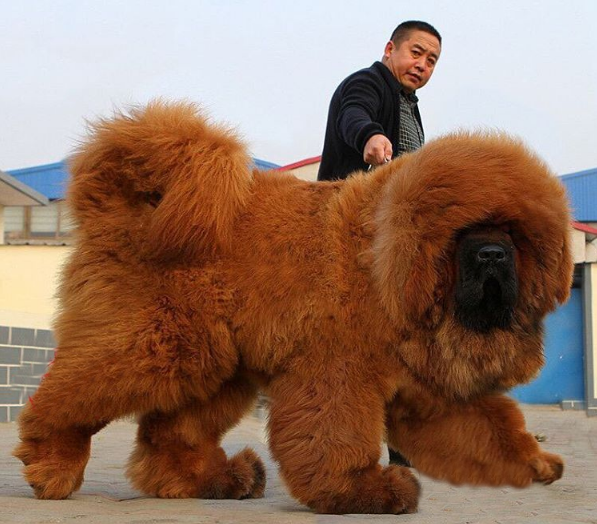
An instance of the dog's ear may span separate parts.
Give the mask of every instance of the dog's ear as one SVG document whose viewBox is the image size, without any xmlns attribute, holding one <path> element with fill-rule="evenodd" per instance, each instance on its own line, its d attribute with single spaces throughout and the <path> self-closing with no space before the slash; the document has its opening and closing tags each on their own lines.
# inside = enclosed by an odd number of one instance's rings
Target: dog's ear
<svg viewBox="0 0 597 524">
<path fill-rule="evenodd" d="M 574 264 L 572 253 L 572 220 L 565 188 L 555 177 L 547 181 L 552 184 L 551 198 L 542 202 L 530 202 L 529 205 L 542 205 L 551 210 L 542 226 L 542 231 L 545 235 L 539 238 L 540 245 L 543 249 L 543 253 L 548 257 L 546 267 L 553 268 L 553 271 L 546 271 L 549 279 L 546 283 L 546 295 L 556 297 L 550 311 L 556 308 L 557 303 L 562 304 L 568 300 L 573 282 Z"/>
<path fill-rule="evenodd" d="M 551 248 L 553 260 L 549 262 L 549 266 L 557 269 L 553 273 L 547 272 L 547 280 L 545 284 L 545 295 L 555 297 L 548 311 L 554 310 L 558 304 L 562 304 L 566 302 L 570 295 L 572 285 L 574 269 L 574 264 L 571 252 L 570 242 L 572 231 L 572 227 L 570 223 L 567 234 L 558 235 L 559 231 L 555 229 L 551 231 L 550 239 L 546 239 L 547 249 Z"/>
<path fill-rule="evenodd" d="M 441 299 L 442 285 L 449 285 L 440 265 L 444 260 L 443 252 L 447 249 L 446 239 L 439 235 L 433 235 L 431 231 L 423 232 L 417 222 L 412 206 L 408 203 L 392 204 L 381 206 L 377 218 L 378 226 L 372 249 L 373 254 L 372 265 L 374 281 L 381 296 L 382 302 L 392 317 L 409 324 L 430 321 L 434 315 L 434 306 L 438 306 Z"/>
<path fill-rule="evenodd" d="M 563 304 L 569 298 L 573 277 L 574 264 L 571 252 L 570 242 L 572 229 L 571 225 L 553 219 L 553 215 L 541 224 L 541 229 L 528 230 L 529 224 L 519 225 L 514 233 L 514 240 L 517 247 L 517 253 L 519 273 L 519 288 L 526 309 L 535 311 L 543 315 L 555 310 L 558 304 Z"/>
</svg>

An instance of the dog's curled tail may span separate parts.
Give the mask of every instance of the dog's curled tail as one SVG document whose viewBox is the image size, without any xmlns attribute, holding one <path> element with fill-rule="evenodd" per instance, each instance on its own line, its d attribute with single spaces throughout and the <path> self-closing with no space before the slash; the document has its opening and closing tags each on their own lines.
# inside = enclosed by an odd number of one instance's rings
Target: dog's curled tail
<svg viewBox="0 0 597 524">
<path fill-rule="evenodd" d="M 160 259 L 200 255 L 230 249 L 232 242 L 232 224 L 244 208 L 251 191 L 250 159 L 241 141 L 229 130 L 209 123 L 193 104 L 184 102 L 174 103 L 155 101 L 143 108 L 137 108 L 91 125 L 90 135 L 73 156 L 70 163 L 72 178 L 68 193 L 69 205 L 81 236 L 114 235 L 126 239 L 147 256 Z"/>
</svg>

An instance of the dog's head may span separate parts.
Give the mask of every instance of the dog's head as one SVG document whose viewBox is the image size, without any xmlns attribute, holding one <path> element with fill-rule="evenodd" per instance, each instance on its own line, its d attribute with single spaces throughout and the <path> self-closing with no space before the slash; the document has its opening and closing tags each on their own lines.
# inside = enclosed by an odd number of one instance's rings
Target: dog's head
<svg viewBox="0 0 597 524">
<path fill-rule="evenodd" d="M 388 172 L 385 193 L 378 206 L 373 244 L 373 279 L 387 313 L 417 348 L 405 351 L 406 357 L 413 356 L 412 366 L 424 374 L 436 365 L 434 381 L 447 385 L 456 396 L 468 396 L 476 389 L 503 388 L 532 379 L 542 364 L 542 321 L 545 315 L 568 298 L 573 266 L 569 246 L 570 215 L 564 189 L 545 164 L 519 142 L 504 135 L 455 134 L 432 142 L 396 165 L 396 172 L 392 173 L 392 164 L 382 168 Z"/>
</svg>

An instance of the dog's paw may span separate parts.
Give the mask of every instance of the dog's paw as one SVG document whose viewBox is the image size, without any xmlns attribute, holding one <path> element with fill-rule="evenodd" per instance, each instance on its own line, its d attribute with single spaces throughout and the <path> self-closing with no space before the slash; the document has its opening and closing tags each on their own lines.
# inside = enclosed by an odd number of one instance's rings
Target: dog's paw
<svg viewBox="0 0 597 524">
<path fill-rule="evenodd" d="M 253 450 L 246 448 L 227 461 L 219 471 L 214 471 L 202 480 L 199 476 L 196 480 L 196 485 L 201 487 L 191 492 L 187 490 L 182 497 L 188 496 L 211 499 L 238 499 L 259 498 L 263 497 L 266 483 L 266 475 L 264 466 L 261 460 Z M 181 497 L 180 493 L 176 496 Z"/>
<path fill-rule="evenodd" d="M 388 503 L 389 505 L 387 513 L 400 514 L 417 512 L 420 489 L 420 485 L 412 471 L 405 467 L 401 467 L 394 465 L 390 465 L 383 470 L 382 477 L 387 483 L 387 489 L 389 496 Z"/>
<path fill-rule="evenodd" d="M 418 508 L 418 502 L 420 491 L 420 484 L 408 468 L 391 465 L 385 468 L 373 468 L 354 472 L 352 479 L 352 486 L 346 490 L 346 484 L 340 486 L 344 489 L 335 493 L 323 492 L 316 492 L 316 497 L 306 503 L 320 513 L 344 514 L 349 513 L 372 514 L 398 514 L 415 513 Z"/>
<path fill-rule="evenodd" d="M 71 458 L 63 457 L 47 458 L 44 453 L 43 443 L 33 440 L 25 440 L 14 450 L 13 455 L 21 460 L 25 466 L 23 472 L 26 480 L 32 488 L 36 497 L 40 499 L 48 499 L 59 500 L 68 498 L 73 492 L 79 489 L 83 481 L 83 475 L 85 460 L 78 457 Z"/>
<path fill-rule="evenodd" d="M 178 455 L 166 452 L 159 452 L 155 449 L 142 449 L 143 453 L 139 452 L 131 459 L 127 473 L 135 488 L 147 494 L 161 498 L 242 499 L 263 497 L 266 480 L 265 469 L 261 460 L 253 450 L 245 449 L 229 459 L 220 447 L 209 454 L 203 454 L 194 450 L 186 454 Z"/>
<path fill-rule="evenodd" d="M 230 498 L 237 498 L 241 499 L 254 498 L 262 498 L 264 494 L 266 479 L 266 474 L 264 465 L 258 455 L 252 449 L 246 448 L 230 459 L 228 465 L 231 481 L 230 488 L 232 492 Z"/>
<path fill-rule="evenodd" d="M 36 498 L 41 499 L 45 499 L 60 500 L 68 498 L 73 492 L 79 489 L 83 481 L 83 469 L 84 465 L 74 462 L 65 461 L 59 463 L 47 461 L 32 462 L 25 466 L 24 471 L 25 478 L 34 491 Z"/>
<path fill-rule="evenodd" d="M 529 464 L 533 471 L 533 482 L 540 482 L 547 485 L 561 478 L 564 470 L 564 464 L 562 458 L 557 455 L 543 452 L 540 455 L 532 459 Z"/>
</svg>

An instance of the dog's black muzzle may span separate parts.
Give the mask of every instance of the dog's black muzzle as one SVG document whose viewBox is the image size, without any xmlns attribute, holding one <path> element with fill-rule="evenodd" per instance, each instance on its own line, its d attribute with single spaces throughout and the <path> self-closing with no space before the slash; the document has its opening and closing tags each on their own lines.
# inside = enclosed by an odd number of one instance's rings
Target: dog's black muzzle
<svg viewBox="0 0 597 524">
<path fill-rule="evenodd" d="M 455 295 L 457 320 L 468 329 L 480 332 L 487 332 L 494 328 L 507 329 L 511 324 L 517 297 L 517 281 L 514 252 L 514 246 L 507 234 L 501 233 L 489 235 L 498 238 L 488 238 L 481 234 L 465 235 L 459 243 L 457 255 L 458 261 L 458 276 Z"/>
</svg>

